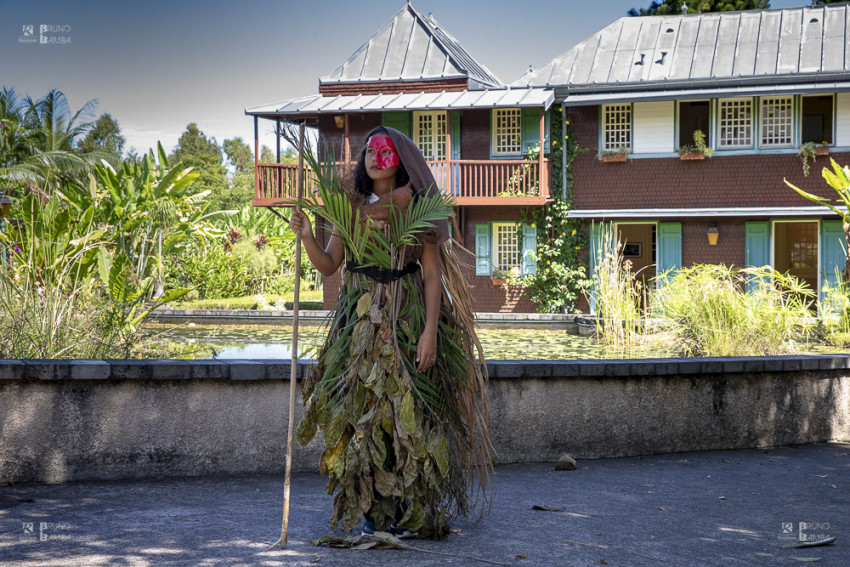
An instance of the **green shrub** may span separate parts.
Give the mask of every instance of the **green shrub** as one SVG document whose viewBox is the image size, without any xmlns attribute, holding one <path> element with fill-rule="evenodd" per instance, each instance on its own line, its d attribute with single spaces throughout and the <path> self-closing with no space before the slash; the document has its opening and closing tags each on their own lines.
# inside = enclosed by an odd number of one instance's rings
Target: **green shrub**
<svg viewBox="0 0 850 567">
<path fill-rule="evenodd" d="M 842 347 L 850 345 L 850 285 L 837 274 L 836 283 L 832 286 L 824 286 L 825 297 L 820 307 L 826 342 L 835 346 Z"/>
<path fill-rule="evenodd" d="M 665 283 L 658 291 L 655 311 L 670 321 L 678 338 L 683 354 L 690 356 L 752 356 L 787 353 L 796 350 L 797 343 L 807 341 L 812 327 L 810 309 L 814 293 L 796 278 L 788 274 L 782 274 L 768 267 L 738 269 L 716 265 L 695 265 L 663 276 Z M 752 290 L 743 291 L 748 281 Z"/>
</svg>

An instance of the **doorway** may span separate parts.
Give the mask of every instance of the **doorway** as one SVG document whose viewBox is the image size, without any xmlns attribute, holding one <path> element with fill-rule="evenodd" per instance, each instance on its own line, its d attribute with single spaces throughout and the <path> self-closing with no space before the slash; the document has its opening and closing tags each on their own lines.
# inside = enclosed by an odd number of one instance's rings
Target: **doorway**
<svg viewBox="0 0 850 567">
<path fill-rule="evenodd" d="M 775 221 L 774 225 L 773 266 L 779 273 L 789 273 L 813 290 L 818 290 L 819 230 L 817 221 Z"/>
</svg>

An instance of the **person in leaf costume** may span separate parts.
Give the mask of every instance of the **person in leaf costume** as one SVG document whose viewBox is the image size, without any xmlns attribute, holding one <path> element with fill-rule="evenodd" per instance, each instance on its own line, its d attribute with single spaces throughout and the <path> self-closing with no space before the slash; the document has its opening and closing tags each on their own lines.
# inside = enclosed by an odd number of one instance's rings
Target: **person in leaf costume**
<svg viewBox="0 0 850 567">
<path fill-rule="evenodd" d="M 317 242 L 306 214 L 295 208 L 289 224 L 300 236 L 312 264 L 327 277 L 344 265 L 340 295 L 329 321 L 329 334 L 302 389 L 307 409 L 296 431 L 299 444 L 306 445 L 321 427 L 325 448 L 318 467 L 328 478 L 327 492 L 334 495 L 334 509 L 329 522 L 331 530 L 351 531 L 363 519 L 378 530 L 415 530 L 422 537 L 439 537 L 448 534 L 450 517 L 468 514 L 479 500 L 490 501 L 492 466 L 488 429 L 487 376 L 480 345 L 475 334 L 471 300 L 457 257 L 459 246 L 447 237 L 452 200 L 442 195 L 421 152 L 407 136 L 387 126 L 370 131 L 353 173 L 353 188 L 344 189 L 335 170 L 318 162 L 312 155 L 305 156 L 318 177 L 318 199 L 301 204 L 333 226 L 333 233 L 324 249 Z"/>
</svg>

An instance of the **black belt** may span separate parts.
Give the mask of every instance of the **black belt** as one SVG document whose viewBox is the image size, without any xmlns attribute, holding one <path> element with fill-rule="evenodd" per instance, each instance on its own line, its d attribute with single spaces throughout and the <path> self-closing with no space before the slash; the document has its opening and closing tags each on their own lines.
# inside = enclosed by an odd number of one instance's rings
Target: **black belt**
<svg viewBox="0 0 850 567">
<path fill-rule="evenodd" d="M 352 261 L 346 262 L 346 270 L 353 273 L 361 274 L 379 283 L 386 284 L 391 283 L 407 275 L 416 273 L 420 268 L 419 264 L 414 261 L 408 263 L 400 270 L 390 269 L 372 266 L 364 266 Z"/>
</svg>

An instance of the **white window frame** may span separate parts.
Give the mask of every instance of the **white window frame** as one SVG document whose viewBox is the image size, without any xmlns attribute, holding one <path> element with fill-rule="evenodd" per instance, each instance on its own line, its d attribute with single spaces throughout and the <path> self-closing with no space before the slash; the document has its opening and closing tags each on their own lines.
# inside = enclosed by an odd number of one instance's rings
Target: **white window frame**
<svg viewBox="0 0 850 567">
<path fill-rule="evenodd" d="M 520 233 L 520 223 L 512 222 L 500 222 L 496 223 L 492 223 L 492 253 L 491 258 L 494 269 L 501 270 L 507 272 L 515 267 L 522 270 L 523 248 L 522 237 Z M 500 263 L 500 239 L 500 228 L 505 230 L 501 234 L 510 234 L 514 241 L 516 248 L 515 255 L 516 259 L 516 263 Z M 514 251 L 507 250 L 506 254 L 514 254 Z"/>
<path fill-rule="evenodd" d="M 632 106 L 629 102 L 625 104 L 610 104 L 602 105 L 601 112 L 602 116 L 601 141 L 600 145 L 602 151 L 610 151 L 619 152 L 621 147 L 626 147 L 631 154 L 632 142 L 632 125 L 633 115 Z"/>
<path fill-rule="evenodd" d="M 497 108 L 492 110 L 492 128 L 491 141 L 492 155 L 510 155 L 519 156 L 522 152 L 522 113 L 520 108 Z M 500 144 L 501 138 L 514 139 L 515 143 L 510 145 L 509 149 L 500 149 L 500 147 L 506 147 L 510 144 Z M 506 127 L 504 124 L 500 125 L 500 118 L 503 118 L 510 123 Z"/>
<path fill-rule="evenodd" d="M 723 150 L 754 149 L 754 106 L 752 97 L 745 97 L 741 98 L 722 98 L 717 101 L 717 148 Z M 734 114 L 724 118 L 725 106 Z M 749 111 L 749 116 L 741 116 L 737 113 Z"/>
<path fill-rule="evenodd" d="M 412 124 L 413 141 L 420 150 L 427 161 L 441 161 L 446 160 L 446 127 L 447 123 L 446 111 L 413 111 L 413 126 Z M 429 135 L 435 139 L 431 140 L 425 140 L 420 127 L 422 120 L 426 118 L 432 120 L 432 124 L 435 132 Z"/>
<path fill-rule="evenodd" d="M 759 128 L 759 146 L 763 148 L 788 148 L 793 147 L 794 139 L 794 99 L 793 95 L 781 96 L 760 97 Z"/>
</svg>

